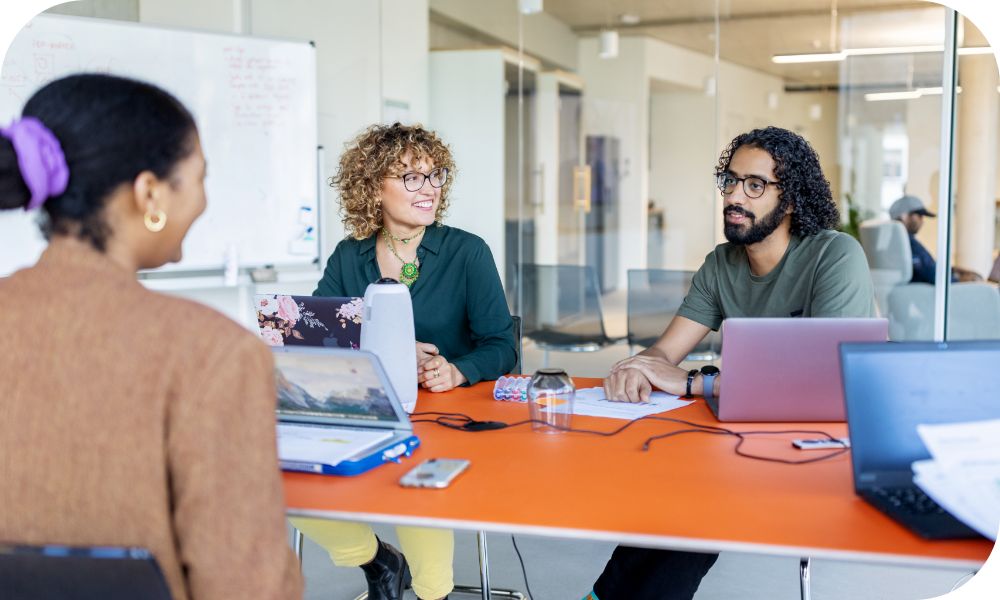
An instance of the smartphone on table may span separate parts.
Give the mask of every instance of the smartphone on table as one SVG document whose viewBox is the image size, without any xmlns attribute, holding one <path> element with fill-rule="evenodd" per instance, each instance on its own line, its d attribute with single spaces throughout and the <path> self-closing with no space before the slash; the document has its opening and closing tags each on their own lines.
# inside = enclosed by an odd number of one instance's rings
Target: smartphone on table
<svg viewBox="0 0 1000 600">
<path fill-rule="evenodd" d="M 400 485 L 407 487 L 438 488 L 445 488 L 470 465 L 470 461 L 462 459 L 433 458 L 424 461 L 412 469 L 400 479 Z"/>
</svg>

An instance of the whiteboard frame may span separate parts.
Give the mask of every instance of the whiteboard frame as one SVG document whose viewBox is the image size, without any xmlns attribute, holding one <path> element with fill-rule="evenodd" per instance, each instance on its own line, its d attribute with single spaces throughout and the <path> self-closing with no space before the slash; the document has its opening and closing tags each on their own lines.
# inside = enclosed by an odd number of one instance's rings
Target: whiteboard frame
<svg viewBox="0 0 1000 600">
<path fill-rule="evenodd" d="M 319 115 L 317 59 L 315 41 L 308 39 L 258 35 L 167 25 L 161 25 L 132 21 L 46 13 L 42 12 L 35 15 L 19 29 L 12 40 L 11 45 L 25 28 L 36 19 L 40 17 L 45 20 L 108 24 L 128 29 L 157 31 L 161 32 L 202 35 L 223 39 L 247 40 L 309 46 L 312 67 L 311 88 L 315 113 L 312 117 L 316 144 L 313 151 L 316 158 L 315 223 L 316 240 L 314 253 L 303 257 L 303 261 L 266 263 L 261 264 L 254 262 L 239 265 L 239 275 L 248 275 L 252 270 L 264 268 L 287 272 L 313 272 L 321 269 L 323 247 L 324 221 L 323 190 L 324 183 L 322 157 L 323 148 L 319 143 Z M 143 280 L 154 280 L 199 277 L 217 277 L 225 271 L 225 265 L 206 267 L 186 267 L 169 263 L 155 269 L 139 270 L 137 278 Z M 5 63 L 11 46 L 7 46 L 0 57 L 0 66 Z M 163 87 L 158 81 L 139 77 L 143 81 Z M 30 219 L 37 222 L 37 212 Z M 10 274 L 0 273 L 0 279 Z"/>
</svg>

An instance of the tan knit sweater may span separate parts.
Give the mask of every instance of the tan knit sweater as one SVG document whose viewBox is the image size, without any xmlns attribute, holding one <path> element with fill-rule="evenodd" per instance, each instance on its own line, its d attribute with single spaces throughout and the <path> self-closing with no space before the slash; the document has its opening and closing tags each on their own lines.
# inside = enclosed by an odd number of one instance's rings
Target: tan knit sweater
<svg viewBox="0 0 1000 600">
<path fill-rule="evenodd" d="M 276 454 L 272 357 L 265 346 L 228 319 L 199 304 L 148 291 L 130 273 L 80 241 L 57 239 L 35 265 L 0 282 L 0 542 L 143 546 L 154 553 L 176 599 L 301 598 L 302 586 L 299 570 L 286 541 L 282 488 Z"/>
</svg>

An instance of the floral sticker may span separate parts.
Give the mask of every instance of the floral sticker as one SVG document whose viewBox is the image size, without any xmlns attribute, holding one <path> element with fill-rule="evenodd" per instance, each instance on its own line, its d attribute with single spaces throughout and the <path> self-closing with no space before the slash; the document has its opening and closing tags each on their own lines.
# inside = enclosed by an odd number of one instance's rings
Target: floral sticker
<svg viewBox="0 0 1000 600">
<path fill-rule="evenodd" d="M 363 298 L 314 298 L 315 302 L 288 295 L 257 295 L 255 302 L 259 332 L 262 340 L 270 346 L 297 345 L 354 348 L 359 347 L 363 308 Z M 323 315 L 317 315 L 315 311 L 321 311 Z M 338 320 L 340 327 L 335 327 Z"/>
</svg>

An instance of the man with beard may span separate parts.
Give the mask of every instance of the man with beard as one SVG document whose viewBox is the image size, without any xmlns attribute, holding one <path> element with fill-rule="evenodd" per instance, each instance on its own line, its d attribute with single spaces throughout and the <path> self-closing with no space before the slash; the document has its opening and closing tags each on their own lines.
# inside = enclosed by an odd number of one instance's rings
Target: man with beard
<svg viewBox="0 0 1000 600">
<path fill-rule="evenodd" d="M 715 247 L 696 274 L 682 306 L 657 342 L 639 354 L 615 364 L 604 384 L 607 399 L 632 402 L 645 401 L 654 388 L 678 395 L 718 395 L 722 376 L 713 366 L 692 372 L 677 366 L 709 331 L 718 329 L 725 318 L 736 317 L 876 317 L 872 282 L 862 247 L 854 238 L 834 230 L 839 223 L 839 214 L 815 152 L 806 140 L 791 131 L 769 126 L 737 136 L 722 153 L 715 174 L 723 198 L 724 232 L 728 242 Z M 704 576 L 719 555 L 618 546 L 587 600 L 686 600 L 692 598 Z M 704 372 L 712 383 L 712 390 L 704 390 Z"/>
</svg>

